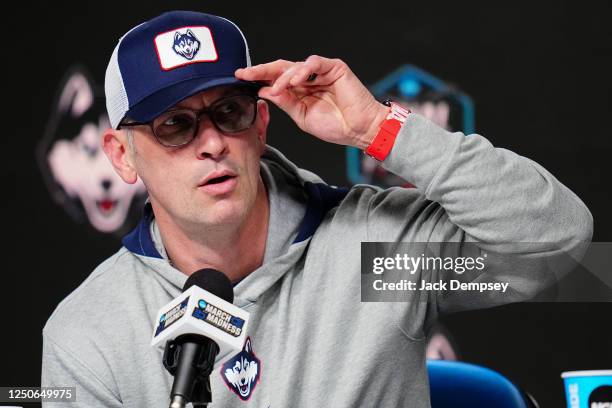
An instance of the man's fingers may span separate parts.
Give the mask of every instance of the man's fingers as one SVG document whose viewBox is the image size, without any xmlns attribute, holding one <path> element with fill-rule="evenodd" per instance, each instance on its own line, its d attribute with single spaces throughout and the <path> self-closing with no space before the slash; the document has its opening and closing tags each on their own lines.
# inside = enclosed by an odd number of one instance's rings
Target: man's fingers
<svg viewBox="0 0 612 408">
<path fill-rule="evenodd" d="M 236 78 L 248 81 L 274 81 L 294 63 L 286 60 L 277 60 L 270 63 L 261 64 L 236 70 L 235 74 Z"/>
<path fill-rule="evenodd" d="M 294 77 L 296 73 L 300 70 L 302 63 L 295 63 L 290 67 L 281 75 L 276 79 L 272 85 L 272 90 L 271 88 L 272 95 L 277 95 L 284 91 L 291 85 L 291 81 Z"/>
<path fill-rule="evenodd" d="M 285 91 L 275 95 L 272 91 L 272 87 L 265 87 L 260 89 L 258 95 L 262 98 L 268 100 L 276 105 L 281 109 L 287 113 L 294 121 L 298 122 L 301 109 L 301 105 L 296 95 L 290 92 Z"/>
<path fill-rule="evenodd" d="M 250 81 L 264 81 L 269 83 L 272 87 L 271 92 L 275 95 L 279 94 L 289 87 L 320 85 L 332 84 L 341 71 L 342 61 L 335 59 L 330 59 L 315 55 L 312 55 L 302 62 L 294 62 L 283 60 L 279 60 L 269 63 L 261 64 L 246 68 L 237 70 L 235 76 L 239 79 Z"/>
<path fill-rule="evenodd" d="M 339 68 L 344 63 L 338 59 L 331 59 L 323 57 L 316 55 L 311 55 L 305 60 L 304 65 L 310 69 L 310 72 L 319 74 L 317 76 L 328 76 L 333 73 L 334 70 Z"/>
<path fill-rule="evenodd" d="M 259 90 L 259 96 L 275 104 L 287 113 L 300 127 L 304 126 L 305 105 L 303 101 L 304 97 L 319 92 L 334 92 L 329 89 L 337 80 L 350 71 L 344 62 L 338 59 L 330 59 L 314 55 L 301 62 L 293 62 L 281 60 L 237 70 L 235 75 L 239 79 L 250 81 L 264 81 L 268 84 Z"/>
<path fill-rule="evenodd" d="M 297 86 L 302 85 L 309 82 L 311 83 L 314 81 L 308 79 L 312 77 L 315 78 L 319 75 L 308 66 L 304 63 L 296 70 L 290 81 L 290 86 Z"/>
<path fill-rule="evenodd" d="M 272 85 L 272 93 L 277 95 L 290 87 L 321 85 L 327 85 L 333 83 L 341 73 L 342 61 L 335 59 L 334 60 L 314 55 L 309 57 L 306 61 L 295 63 L 279 76 Z"/>
<path fill-rule="evenodd" d="M 341 60 L 324 58 L 313 54 L 312 56 L 308 57 L 295 72 L 290 81 L 290 85 L 295 87 L 299 86 L 328 85 L 334 82 L 340 76 L 343 63 Z"/>
</svg>

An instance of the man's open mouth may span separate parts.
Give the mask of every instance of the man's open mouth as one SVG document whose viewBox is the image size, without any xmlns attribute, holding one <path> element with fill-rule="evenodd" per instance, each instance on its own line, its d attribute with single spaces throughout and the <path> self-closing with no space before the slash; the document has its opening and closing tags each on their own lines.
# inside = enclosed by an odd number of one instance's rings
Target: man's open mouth
<svg viewBox="0 0 612 408">
<path fill-rule="evenodd" d="M 216 196 L 223 196 L 230 193 L 235 189 L 237 185 L 237 181 L 238 177 L 232 174 L 220 174 L 220 175 L 212 177 L 199 185 L 199 188 L 204 191 L 208 194 Z"/>
<path fill-rule="evenodd" d="M 223 183 L 229 179 L 233 178 L 236 176 L 225 175 L 224 176 L 216 177 L 209 180 L 203 184 L 201 184 L 205 186 L 207 185 Z"/>
</svg>

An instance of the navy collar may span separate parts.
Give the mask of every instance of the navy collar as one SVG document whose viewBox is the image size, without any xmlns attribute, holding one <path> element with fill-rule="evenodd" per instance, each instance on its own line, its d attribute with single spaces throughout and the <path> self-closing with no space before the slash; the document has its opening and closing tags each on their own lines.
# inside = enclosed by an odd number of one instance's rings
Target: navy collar
<svg viewBox="0 0 612 408">
<path fill-rule="evenodd" d="M 163 258 L 156 248 L 152 238 L 150 228 L 151 222 L 154 216 L 151 204 L 148 200 L 145 204 L 143 211 L 143 215 L 137 226 L 127 235 L 122 240 L 122 244 L 130 251 L 136 254 L 144 256 L 162 259 Z"/>
</svg>

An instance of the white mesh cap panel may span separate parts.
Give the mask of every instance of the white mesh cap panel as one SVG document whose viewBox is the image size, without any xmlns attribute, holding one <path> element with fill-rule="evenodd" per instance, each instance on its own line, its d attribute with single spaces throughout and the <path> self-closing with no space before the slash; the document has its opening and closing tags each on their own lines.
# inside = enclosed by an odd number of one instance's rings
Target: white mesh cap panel
<svg viewBox="0 0 612 408">
<path fill-rule="evenodd" d="M 240 33 L 243 39 L 245 46 L 246 51 L 246 55 L 247 67 L 249 67 L 252 65 L 251 62 L 250 54 L 248 44 L 246 39 L 244 35 L 240 29 L 235 23 L 228 19 L 223 17 L 217 16 L 227 21 L 233 25 Z"/>
<path fill-rule="evenodd" d="M 111 56 L 105 75 L 105 84 L 104 82 L 106 101 L 107 113 L 108 113 L 111 126 L 116 129 L 119 123 L 123 118 L 129 109 L 129 102 L 125 88 L 118 61 L 118 50 L 124 38 L 132 31 L 145 23 L 141 23 L 131 29 L 120 38 Z"/>
<path fill-rule="evenodd" d="M 129 103 L 119 66 L 118 59 L 118 49 L 121 44 L 122 38 L 114 49 L 105 74 L 105 84 L 106 106 L 110 121 L 112 127 L 116 129 L 119 123 L 123 118 L 129 108 Z"/>
</svg>

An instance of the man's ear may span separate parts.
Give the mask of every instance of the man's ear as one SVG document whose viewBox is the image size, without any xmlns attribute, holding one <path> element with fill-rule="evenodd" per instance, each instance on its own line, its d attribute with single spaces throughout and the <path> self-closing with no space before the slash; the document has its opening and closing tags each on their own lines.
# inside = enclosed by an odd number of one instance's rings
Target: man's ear
<svg viewBox="0 0 612 408">
<path fill-rule="evenodd" d="M 257 132 L 257 136 L 261 145 L 261 150 L 260 154 L 264 154 L 266 142 L 268 123 L 269 125 L 270 117 L 269 106 L 267 102 L 263 100 L 257 100 L 257 118 L 255 124 Z"/>
<path fill-rule="evenodd" d="M 135 184 L 138 178 L 133 158 L 129 150 L 126 131 L 117 130 L 110 128 L 103 133 L 102 146 L 105 153 L 118 175 L 128 184 Z"/>
</svg>

